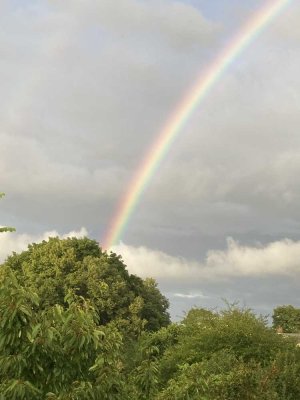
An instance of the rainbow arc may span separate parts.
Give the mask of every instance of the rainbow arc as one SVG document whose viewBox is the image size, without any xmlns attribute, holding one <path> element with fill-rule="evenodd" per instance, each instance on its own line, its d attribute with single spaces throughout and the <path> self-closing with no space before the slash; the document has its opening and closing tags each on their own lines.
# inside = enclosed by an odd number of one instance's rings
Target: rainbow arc
<svg viewBox="0 0 300 400">
<path fill-rule="evenodd" d="M 171 115 L 162 129 L 158 134 L 151 147 L 146 153 L 135 176 L 130 183 L 124 195 L 119 202 L 110 223 L 109 228 L 103 241 L 103 247 L 108 250 L 113 245 L 120 239 L 142 195 L 158 168 L 163 158 L 165 157 L 176 138 L 193 112 L 202 102 L 221 78 L 229 67 L 237 58 L 256 38 L 293 0 L 277 0 L 275 1 L 268 1 L 255 15 L 251 17 L 234 38 L 218 55 L 206 71 L 201 73 L 199 78 Z"/>
</svg>

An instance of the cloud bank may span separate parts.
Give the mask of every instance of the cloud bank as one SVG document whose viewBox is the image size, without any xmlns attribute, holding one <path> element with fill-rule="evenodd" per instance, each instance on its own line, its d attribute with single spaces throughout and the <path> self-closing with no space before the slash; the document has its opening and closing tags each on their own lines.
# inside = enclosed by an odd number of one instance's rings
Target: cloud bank
<svg viewBox="0 0 300 400">
<path fill-rule="evenodd" d="M 161 251 L 147 248 L 143 246 L 135 247 L 121 243 L 113 247 L 112 251 L 121 255 L 130 272 L 142 277 L 152 277 L 161 282 L 167 281 L 196 283 L 195 280 L 211 282 L 221 281 L 236 278 L 248 278 L 283 276 L 293 278 L 300 277 L 300 241 L 285 239 L 269 243 L 265 245 L 249 246 L 242 245 L 228 237 L 226 250 L 209 250 L 203 261 L 194 261 L 179 257 L 172 256 Z M 88 235 L 87 229 L 83 227 L 79 230 L 61 234 L 54 230 L 38 235 L 11 233 L 1 233 L 0 238 L 0 260 L 4 260 L 11 253 L 24 251 L 30 243 L 38 243 L 51 237 L 65 238 L 70 237 L 84 237 Z M 199 292 L 187 294 L 173 293 L 174 297 L 185 297 L 189 298 L 204 297 L 203 292 Z"/>
<path fill-rule="evenodd" d="M 162 282 L 173 280 L 175 282 L 188 282 L 192 283 L 205 281 L 210 282 L 226 280 L 236 278 L 252 278 L 282 276 L 293 278 L 300 276 L 300 241 L 296 241 L 285 239 L 264 245 L 259 245 L 255 247 L 241 245 L 236 241 L 231 238 L 227 239 L 227 246 L 226 250 L 209 250 L 204 261 L 202 262 L 191 261 L 186 259 L 172 256 L 160 251 L 156 251 L 142 246 L 138 247 L 128 246 L 122 243 L 114 247 L 113 252 L 120 253 L 131 272 L 144 277 L 151 276 Z"/>
</svg>

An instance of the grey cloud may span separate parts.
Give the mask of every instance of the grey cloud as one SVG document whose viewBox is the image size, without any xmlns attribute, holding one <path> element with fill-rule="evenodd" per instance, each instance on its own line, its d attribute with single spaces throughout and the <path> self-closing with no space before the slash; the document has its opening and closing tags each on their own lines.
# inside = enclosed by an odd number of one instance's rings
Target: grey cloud
<svg viewBox="0 0 300 400">
<path fill-rule="evenodd" d="M 172 107 L 188 80 L 188 71 L 193 69 L 199 56 L 188 50 L 188 40 L 194 42 L 201 39 L 199 54 L 204 54 L 204 44 L 218 38 L 215 24 L 205 20 L 199 12 L 188 5 L 163 3 L 156 7 L 133 1 L 119 3 L 105 2 L 100 3 L 82 2 L 45 6 L 27 6 L 20 4 L 18 10 L 7 10 L 5 29 L 0 36 L 1 49 L 9 52 L 9 58 L 1 65 L 3 85 L 2 100 L 5 105 L 0 112 L 1 145 L 1 185 L 8 192 L 21 196 L 22 212 L 34 219 L 33 204 L 29 210 L 25 198 L 34 195 L 36 199 L 44 198 L 40 205 L 52 219 L 54 224 L 62 222 L 59 211 L 61 203 L 81 201 L 87 215 L 90 209 L 89 222 L 95 213 L 99 214 L 99 224 L 109 217 L 108 203 L 113 203 L 123 192 L 147 145 L 163 120 L 166 108 Z M 169 44 L 176 36 L 185 38 L 185 49 L 194 61 L 188 65 L 183 57 Z M 120 34 L 124 27 L 133 34 L 124 37 Z M 65 219 L 71 221 L 72 205 Z M 99 26 L 103 30 L 93 31 L 92 26 Z M 166 40 L 157 37 L 158 31 Z M 185 78 L 178 80 L 183 71 Z M 117 41 L 110 33 L 119 36 Z M 51 210 L 46 202 L 52 203 Z"/>
<path fill-rule="evenodd" d="M 116 194 L 115 189 L 120 179 L 122 179 L 122 171 L 115 167 L 104 169 L 96 169 L 90 172 L 82 166 L 79 166 L 66 163 L 60 163 L 50 158 L 47 154 L 46 149 L 41 146 L 37 140 L 21 137 L 1 134 L 0 137 L 4 150 L 0 163 L 0 171 L 2 178 L 2 185 L 12 194 L 16 193 L 20 195 L 31 193 L 38 195 L 51 196 L 52 193 L 57 192 L 64 196 L 69 200 L 73 197 L 89 198 L 93 197 L 97 199 L 104 195 L 104 187 L 106 196 L 113 198 Z"/>
<path fill-rule="evenodd" d="M 180 47 L 182 49 L 192 45 L 207 44 L 207 41 L 213 41 L 216 33 L 220 30 L 220 26 L 205 19 L 197 9 L 187 4 L 180 2 L 159 1 L 155 0 L 150 3 L 133 0 L 121 0 L 117 2 L 113 2 L 107 0 L 96 3 L 89 1 L 64 2 L 58 6 L 66 13 L 75 8 L 77 14 L 83 13 L 89 24 L 92 22 L 111 31 L 115 35 L 116 33 L 122 36 L 136 34 L 150 36 L 149 38 L 152 42 L 155 37 L 163 38 L 170 44 L 176 48 Z"/>
</svg>

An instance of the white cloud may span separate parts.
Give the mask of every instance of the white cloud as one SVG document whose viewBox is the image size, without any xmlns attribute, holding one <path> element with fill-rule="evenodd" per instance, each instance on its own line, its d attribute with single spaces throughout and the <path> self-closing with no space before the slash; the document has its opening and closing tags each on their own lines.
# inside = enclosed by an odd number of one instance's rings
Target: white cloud
<svg viewBox="0 0 300 400">
<path fill-rule="evenodd" d="M 172 296 L 175 297 L 186 299 L 191 299 L 202 298 L 206 298 L 208 297 L 202 294 L 204 293 L 173 293 Z"/>
<path fill-rule="evenodd" d="M 142 277 L 153 277 L 160 282 L 166 282 L 170 284 L 187 283 L 196 284 L 203 281 L 210 282 L 221 281 L 225 279 L 248 277 L 256 278 L 270 276 L 277 276 L 298 277 L 300 273 L 300 241 L 285 239 L 264 245 L 252 246 L 243 246 L 231 238 L 227 238 L 227 250 L 209 250 L 203 262 L 192 261 L 181 257 L 174 257 L 163 252 L 143 247 L 137 247 L 129 246 L 123 243 L 113 247 L 112 251 L 121 255 L 130 272 Z M 85 237 L 89 232 L 83 227 L 78 231 L 72 231 L 61 235 L 55 230 L 45 232 L 39 235 L 11 233 L 1 233 L 0 238 L 0 260 L 2 261 L 11 253 L 24 251 L 30 243 L 37 243 L 52 237 L 66 238 L 71 237 Z M 185 293 L 177 292 L 172 294 L 173 297 L 190 299 L 197 298 L 207 298 L 200 290 Z"/>
<path fill-rule="evenodd" d="M 246 277 L 252 277 L 256 278 L 270 276 L 282 276 L 295 277 L 300 275 L 300 241 L 294 241 L 285 239 L 254 247 L 242 245 L 230 238 L 227 241 L 227 250 L 212 250 L 208 251 L 205 260 L 201 262 L 192 261 L 182 258 L 171 256 L 163 252 L 149 249 L 145 247 L 138 247 L 128 246 L 122 243 L 113 247 L 113 251 L 121 254 L 130 271 L 135 274 L 144 277 L 150 276 L 155 278 L 161 282 L 188 282 L 192 284 L 198 283 L 204 281 L 216 281 L 233 278 Z M 177 296 L 193 297 L 193 293 L 185 295 L 179 293 Z"/>
<path fill-rule="evenodd" d="M 0 261 L 2 262 L 9 255 L 13 252 L 20 252 L 26 249 L 29 244 L 34 243 L 38 243 L 48 239 L 50 237 L 58 237 L 63 238 L 72 237 L 76 237 L 80 238 L 88 235 L 87 229 L 83 227 L 78 231 L 72 231 L 68 233 L 64 234 L 59 234 L 56 230 L 51 231 L 47 231 L 40 235 L 33 235 L 25 233 L 24 234 L 12 233 L 0 233 Z"/>
</svg>

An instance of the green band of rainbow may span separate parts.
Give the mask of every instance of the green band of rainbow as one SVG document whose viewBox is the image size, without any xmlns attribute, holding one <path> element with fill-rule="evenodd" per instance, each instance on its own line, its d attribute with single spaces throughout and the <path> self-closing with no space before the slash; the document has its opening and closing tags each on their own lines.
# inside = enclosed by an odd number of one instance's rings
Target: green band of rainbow
<svg viewBox="0 0 300 400">
<path fill-rule="evenodd" d="M 162 160 L 184 125 L 195 109 L 207 95 L 212 88 L 220 79 L 228 67 L 238 56 L 276 17 L 292 0 L 278 0 L 274 1 L 270 1 L 244 25 L 242 29 L 230 44 L 222 51 L 208 68 L 206 72 L 201 74 L 196 83 L 175 110 L 159 134 L 151 147 L 147 152 L 139 168 L 137 173 L 132 180 L 125 194 L 119 203 L 103 242 L 103 248 L 108 249 L 119 240 L 134 210 L 149 182 L 157 170 Z"/>
</svg>

